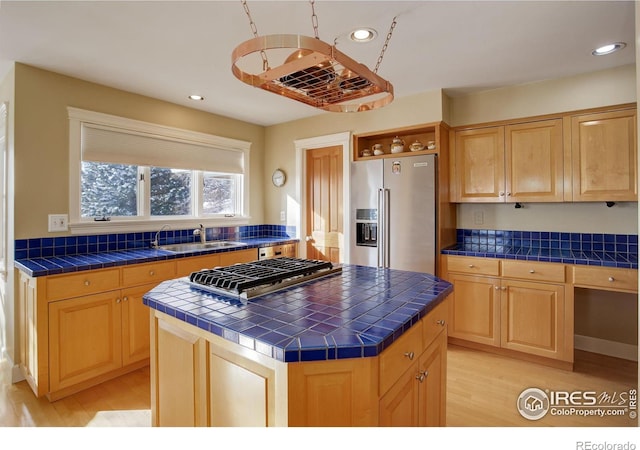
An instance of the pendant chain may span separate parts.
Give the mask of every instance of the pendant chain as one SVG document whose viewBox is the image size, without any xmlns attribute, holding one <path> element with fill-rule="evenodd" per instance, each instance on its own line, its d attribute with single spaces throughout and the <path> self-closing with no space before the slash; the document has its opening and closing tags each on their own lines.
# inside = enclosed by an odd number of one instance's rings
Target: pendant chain
<svg viewBox="0 0 640 450">
<path fill-rule="evenodd" d="M 246 0 L 241 0 L 245 13 L 249 20 L 249 24 L 252 32 L 255 38 L 259 37 L 258 36 L 257 26 L 255 24 L 253 20 L 249 9 Z M 260 53 L 263 63 L 263 71 L 266 71 L 270 69 L 265 50 L 261 50 Z"/>
<path fill-rule="evenodd" d="M 311 16 L 312 21 L 312 25 L 314 30 L 316 40 L 317 39 L 319 39 L 318 28 L 318 18 L 315 12 L 315 8 L 314 6 L 315 0 L 310 0 L 311 7 L 312 11 L 312 18 Z"/>
<path fill-rule="evenodd" d="M 382 49 L 377 61 L 377 63 L 374 70 L 373 69 L 373 73 L 377 74 L 378 69 L 382 61 L 395 27 L 397 23 L 396 21 L 396 17 L 394 17 L 391 24 L 389 31 L 387 35 Z"/>
</svg>

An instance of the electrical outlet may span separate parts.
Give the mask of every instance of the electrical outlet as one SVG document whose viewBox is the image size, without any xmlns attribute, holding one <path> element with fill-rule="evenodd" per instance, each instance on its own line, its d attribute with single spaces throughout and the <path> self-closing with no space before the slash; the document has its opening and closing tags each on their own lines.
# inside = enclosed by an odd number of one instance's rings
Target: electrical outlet
<svg viewBox="0 0 640 450">
<path fill-rule="evenodd" d="M 473 218 L 475 226 L 476 225 L 480 225 L 484 224 L 484 220 L 483 213 L 482 211 L 475 211 L 473 214 Z"/>
<path fill-rule="evenodd" d="M 282 211 L 280 211 L 280 221 L 285 221 L 286 219 L 286 214 L 284 210 Z"/>
<path fill-rule="evenodd" d="M 49 214 L 48 217 L 48 231 L 51 232 L 68 231 L 68 214 Z"/>
</svg>

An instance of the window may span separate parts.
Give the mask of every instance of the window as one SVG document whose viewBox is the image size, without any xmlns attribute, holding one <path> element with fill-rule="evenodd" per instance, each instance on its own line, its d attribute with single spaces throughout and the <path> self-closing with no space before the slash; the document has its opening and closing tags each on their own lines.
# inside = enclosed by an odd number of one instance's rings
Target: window
<svg viewBox="0 0 640 450">
<path fill-rule="evenodd" d="M 246 223 L 248 219 L 248 160 L 250 143 L 135 121 L 69 107 L 70 127 L 70 224 L 72 229 L 104 227 L 115 223 L 142 224 L 155 220 L 183 221 L 208 219 L 225 223 Z"/>
</svg>

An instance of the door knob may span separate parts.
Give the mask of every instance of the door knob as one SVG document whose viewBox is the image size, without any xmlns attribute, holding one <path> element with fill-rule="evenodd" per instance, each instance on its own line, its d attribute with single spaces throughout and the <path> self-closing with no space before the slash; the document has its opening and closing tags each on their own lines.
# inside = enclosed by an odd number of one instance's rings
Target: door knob
<svg viewBox="0 0 640 450">
<path fill-rule="evenodd" d="M 311 236 L 306 236 L 305 239 L 306 242 L 309 242 L 313 240 L 313 237 Z"/>
</svg>

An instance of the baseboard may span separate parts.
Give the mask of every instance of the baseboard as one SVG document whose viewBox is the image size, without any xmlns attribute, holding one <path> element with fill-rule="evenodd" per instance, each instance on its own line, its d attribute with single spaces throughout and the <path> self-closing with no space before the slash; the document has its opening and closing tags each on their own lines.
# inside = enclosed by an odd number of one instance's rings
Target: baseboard
<svg viewBox="0 0 640 450">
<path fill-rule="evenodd" d="M 574 348 L 580 350 L 601 354 L 609 356 L 638 362 L 638 346 L 634 345 L 601 339 L 588 336 L 574 335 Z"/>
<path fill-rule="evenodd" d="M 24 376 L 18 365 L 14 363 L 7 351 L 3 347 L 2 354 L 0 360 L 4 359 L 8 362 L 8 366 L 11 367 L 11 384 L 16 383 L 25 380 Z"/>
</svg>

